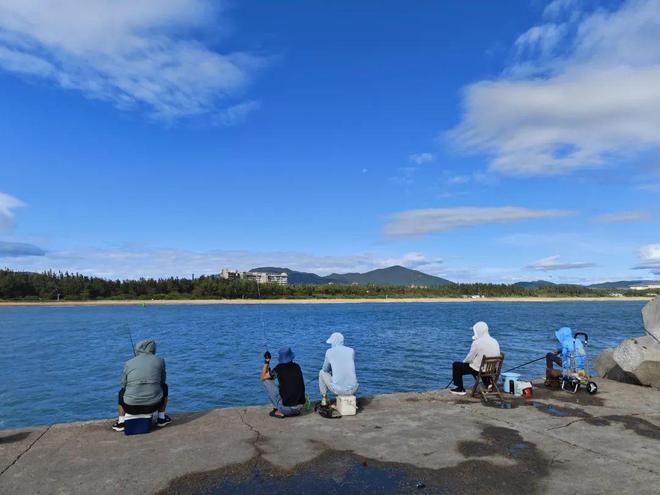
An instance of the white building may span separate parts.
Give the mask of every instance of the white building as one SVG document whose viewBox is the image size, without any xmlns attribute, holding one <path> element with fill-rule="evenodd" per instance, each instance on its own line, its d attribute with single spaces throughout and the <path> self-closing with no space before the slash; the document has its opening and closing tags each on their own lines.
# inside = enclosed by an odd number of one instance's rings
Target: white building
<svg viewBox="0 0 660 495">
<path fill-rule="evenodd" d="M 288 274 L 284 272 L 280 273 L 258 272 L 241 272 L 237 270 L 233 270 L 223 269 L 220 274 L 221 278 L 229 280 L 232 279 L 241 279 L 256 282 L 260 284 L 275 284 L 284 286 L 288 284 Z"/>
<path fill-rule="evenodd" d="M 660 284 L 648 284 L 650 285 L 635 286 L 631 286 L 630 289 L 633 290 L 639 291 L 648 290 L 660 289 Z"/>
</svg>

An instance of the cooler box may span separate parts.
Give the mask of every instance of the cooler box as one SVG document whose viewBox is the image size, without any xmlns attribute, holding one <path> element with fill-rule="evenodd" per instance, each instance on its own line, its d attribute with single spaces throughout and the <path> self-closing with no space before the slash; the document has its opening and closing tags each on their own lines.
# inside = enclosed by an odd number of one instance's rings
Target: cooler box
<svg viewBox="0 0 660 495">
<path fill-rule="evenodd" d="M 504 393 L 515 394 L 515 384 L 521 376 L 519 373 L 507 372 L 501 374 L 502 380 L 502 390 Z"/>
<path fill-rule="evenodd" d="M 126 414 L 124 424 L 124 435 L 132 435 L 145 434 L 149 432 L 151 427 L 152 421 L 152 414 L 134 415 Z"/>
</svg>

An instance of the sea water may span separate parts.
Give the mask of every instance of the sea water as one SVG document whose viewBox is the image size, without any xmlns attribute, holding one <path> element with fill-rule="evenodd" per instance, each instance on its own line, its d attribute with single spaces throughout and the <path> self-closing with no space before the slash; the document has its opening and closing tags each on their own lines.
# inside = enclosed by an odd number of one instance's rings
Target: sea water
<svg viewBox="0 0 660 495">
<path fill-rule="evenodd" d="M 553 330 L 565 325 L 589 335 L 589 357 L 595 357 L 602 348 L 614 346 L 622 339 L 643 334 L 640 311 L 645 302 L 636 301 L 470 302 L 440 303 L 269 304 L 42 307 L 1 307 L 0 317 L 0 429 L 114 416 L 123 365 L 132 355 L 131 342 L 153 337 L 157 342 L 157 353 L 166 359 L 171 411 L 191 411 L 268 402 L 259 379 L 264 350 L 269 349 L 276 360 L 278 347 L 291 346 L 302 369 L 312 399 L 319 397 L 316 378 L 327 348 L 326 340 L 333 331 L 343 332 L 347 345 L 355 348 L 360 395 L 439 388 L 448 383 L 452 361 L 464 359 L 471 342 L 471 326 L 478 320 L 486 321 L 506 356 L 504 370 L 543 355 L 557 346 Z M 519 370 L 526 379 L 543 375 L 545 365 L 543 360 Z"/>
</svg>

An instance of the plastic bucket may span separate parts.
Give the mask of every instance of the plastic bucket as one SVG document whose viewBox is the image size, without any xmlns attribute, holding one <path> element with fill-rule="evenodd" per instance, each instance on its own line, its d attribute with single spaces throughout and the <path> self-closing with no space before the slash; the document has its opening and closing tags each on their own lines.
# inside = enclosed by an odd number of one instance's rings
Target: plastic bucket
<svg viewBox="0 0 660 495">
<path fill-rule="evenodd" d="M 502 389 L 503 392 L 506 393 L 514 394 L 515 390 L 515 382 L 522 376 L 518 373 L 511 372 L 507 372 L 501 374 L 503 384 Z"/>
</svg>

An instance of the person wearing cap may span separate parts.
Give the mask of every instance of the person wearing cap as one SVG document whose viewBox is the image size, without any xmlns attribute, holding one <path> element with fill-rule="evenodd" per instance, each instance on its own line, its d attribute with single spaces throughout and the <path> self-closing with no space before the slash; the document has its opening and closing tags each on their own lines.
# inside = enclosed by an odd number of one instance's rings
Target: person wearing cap
<svg viewBox="0 0 660 495">
<path fill-rule="evenodd" d="M 319 387 L 322 398 L 322 404 L 327 405 L 327 394 L 329 390 L 336 395 L 355 395 L 358 385 L 355 368 L 355 350 L 344 345 L 344 336 L 340 333 L 335 331 L 326 342 L 332 346 L 326 351 L 325 358 L 322 368 L 319 373 Z"/>
<path fill-rule="evenodd" d="M 301 368 L 297 363 L 293 362 L 295 355 L 290 347 L 284 347 L 279 350 L 278 364 L 274 369 L 270 369 L 271 356 L 269 352 L 265 353 L 260 377 L 274 409 L 270 412 L 270 416 L 281 418 L 299 415 L 305 404 L 305 385 Z"/>
<path fill-rule="evenodd" d="M 449 391 L 456 395 L 466 395 L 463 382 L 463 376 L 467 375 L 478 376 L 483 357 L 496 357 L 500 356 L 500 347 L 496 339 L 490 336 L 488 326 L 485 322 L 479 321 L 473 327 L 473 341 L 469 352 L 463 362 L 454 362 L 452 367 L 453 381 L 455 387 Z"/>
</svg>

